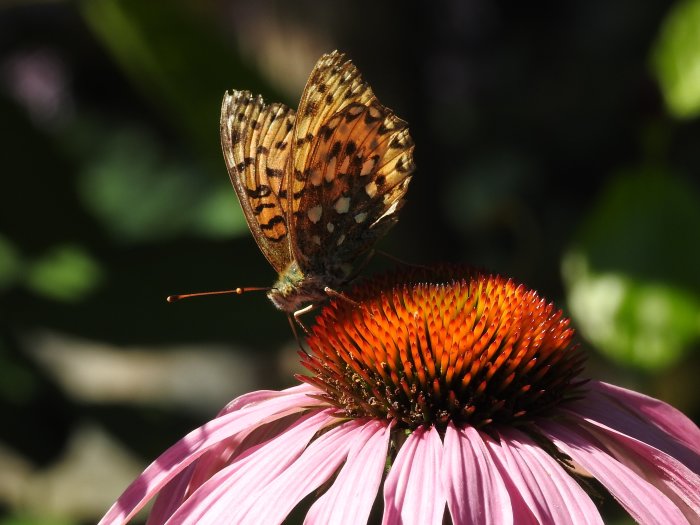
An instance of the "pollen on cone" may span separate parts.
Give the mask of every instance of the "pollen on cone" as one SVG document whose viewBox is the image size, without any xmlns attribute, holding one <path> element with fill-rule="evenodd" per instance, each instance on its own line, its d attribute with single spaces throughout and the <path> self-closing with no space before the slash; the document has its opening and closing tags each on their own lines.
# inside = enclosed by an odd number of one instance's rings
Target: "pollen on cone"
<svg viewBox="0 0 700 525">
<path fill-rule="evenodd" d="M 484 274 L 469 268 L 445 265 L 434 268 L 411 268 L 360 283 L 347 294 L 353 301 L 339 299 L 331 302 L 320 314 L 308 340 L 311 352 L 302 356 L 302 362 L 312 375 L 299 378 L 324 390 L 323 398 L 351 417 L 367 416 L 393 420 L 409 429 L 428 423 L 443 426 L 450 422 L 471 424 L 478 427 L 496 423 L 512 423 L 545 413 L 561 403 L 577 396 L 583 357 L 572 344 L 573 331 L 563 314 L 535 292 L 499 276 Z"/>
</svg>

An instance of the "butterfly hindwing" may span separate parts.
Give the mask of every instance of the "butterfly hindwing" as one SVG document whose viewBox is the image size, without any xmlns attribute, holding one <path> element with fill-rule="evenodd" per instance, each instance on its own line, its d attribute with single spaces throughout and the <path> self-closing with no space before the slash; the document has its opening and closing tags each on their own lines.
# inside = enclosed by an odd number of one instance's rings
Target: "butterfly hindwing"
<svg viewBox="0 0 700 525">
<path fill-rule="evenodd" d="M 220 126 L 222 147 L 230 179 L 238 196 L 248 224 L 260 248 L 273 267 L 280 273 L 291 260 L 289 245 L 289 225 L 287 221 L 287 166 L 289 159 L 294 118 L 294 111 L 281 104 L 266 105 L 261 97 L 253 97 L 248 91 L 232 91 L 223 97 Z"/>
</svg>

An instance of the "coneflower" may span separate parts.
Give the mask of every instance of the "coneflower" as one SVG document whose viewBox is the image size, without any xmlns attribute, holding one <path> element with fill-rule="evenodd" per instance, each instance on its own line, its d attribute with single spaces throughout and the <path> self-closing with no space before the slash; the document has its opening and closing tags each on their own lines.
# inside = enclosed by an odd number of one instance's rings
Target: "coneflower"
<svg viewBox="0 0 700 525">
<path fill-rule="evenodd" d="M 638 523 L 700 523 L 700 429 L 678 411 L 663 402 L 608 384 L 581 378 L 583 355 L 572 343 L 573 331 L 564 315 L 535 292 L 506 279 L 451 265 L 426 269 L 408 269 L 363 282 L 347 293 L 352 301 L 340 299 L 329 304 L 318 317 L 308 340 L 310 351 L 300 356 L 310 375 L 297 377 L 303 384 L 283 391 L 257 391 L 235 399 L 213 420 L 187 435 L 162 455 L 137 478 L 102 519 L 101 524 L 125 523 L 158 493 L 148 523 L 280 523 L 310 494 L 316 498 L 306 512 L 306 523 L 359 524 L 380 517 L 384 524 L 603 523 L 585 479 L 595 478 Z"/>
</svg>

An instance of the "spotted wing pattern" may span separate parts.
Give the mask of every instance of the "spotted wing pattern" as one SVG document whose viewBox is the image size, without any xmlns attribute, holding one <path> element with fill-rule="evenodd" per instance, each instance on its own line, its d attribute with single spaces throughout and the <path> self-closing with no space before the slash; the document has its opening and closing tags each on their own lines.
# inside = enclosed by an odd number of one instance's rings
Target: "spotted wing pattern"
<svg viewBox="0 0 700 525">
<path fill-rule="evenodd" d="M 289 226 L 287 216 L 287 164 L 289 159 L 294 121 L 294 111 L 279 103 L 266 105 L 260 96 L 255 97 L 247 91 L 233 91 L 225 94 L 222 105 L 220 127 L 222 147 L 230 179 L 238 196 L 248 224 L 256 241 L 269 262 L 278 272 L 282 272 L 291 260 L 291 252 L 289 248 Z"/>
<path fill-rule="evenodd" d="M 292 164 L 291 182 L 292 205 L 287 211 L 293 255 L 303 270 L 318 270 L 340 262 L 350 262 L 373 245 L 397 219 L 395 212 L 401 207 L 414 167 L 412 158 L 413 146 L 406 123 L 380 104 L 353 64 L 337 51 L 322 57 L 317 64 L 305 88 L 294 125 L 291 154 Z"/>
</svg>

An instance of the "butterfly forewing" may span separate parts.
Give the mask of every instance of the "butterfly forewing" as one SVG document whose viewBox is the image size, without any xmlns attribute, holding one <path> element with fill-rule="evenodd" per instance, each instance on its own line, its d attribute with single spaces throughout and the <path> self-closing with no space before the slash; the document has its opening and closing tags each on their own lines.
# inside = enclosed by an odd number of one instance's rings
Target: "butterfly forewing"
<svg viewBox="0 0 700 525">
<path fill-rule="evenodd" d="M 308 175 L 304 192 L 300 199 L 300 212 L 294 218 L 295 258 L 314 268 L 342 261 L 350 263 L 357 256 L 368 250 L 396 219 L 395 212 L 401 207 L 413 167 L 412 156 L 413 144 L 407 132 L 405 123 L 376 101 L 369 105 L 353 103 L 329 119 L 321 128 L 304 171 Z"/>
<path fill-rule="evenodd" d="M 413 168 L 412 156 L 413 144 L 406 129 L 407 124 L 378 102 L 371 89 L 362 79 L 357 69 L 342 54 L 335 52 L 321 58 L 314 70 L 304 91 L 295 122 L 292 150 L 293 171 L 290 183 L 294 200 L 288 212 L 293 257 L 303 269 L 317 269 L 342 262 L 350 263 L 353 258 L 365 251 L 395 222 L 394 212 L 400 208 Z"/>
<path fill-rule="evenodd" d="M 305 166 L 315 144 L 315 139 L 323 126 L 331 116 L 353 103 L 368 103 L 375 98 L 370 87 L 363 81 L 356 67 L 346 59 L 344 54 L 335 51 L 323 56 L 317 63 L 305 87 L 299 106 L 293 132 L 291 193 L 296 196 L 300 196 L 306 183 Z M 289 212 L 291 214 L 299 210 L 299 200 L 295 198 Z"/>
<path fill-rule="evenodd" d="M 225 95 L 222 105 L 220 129 L 222 146 L 230 178 L 237 194 L 249 226 L 257 242 L 268 261 L 280 273 L 292 259 L 288 244 L 289 225 L 287 221 L 287 164 L 289 159 L 294 121 L 294 111 L 281 104 L 265 105 L 261 97 L 253 97 L 248 91 L 234 91 Z"/>
</svg>

